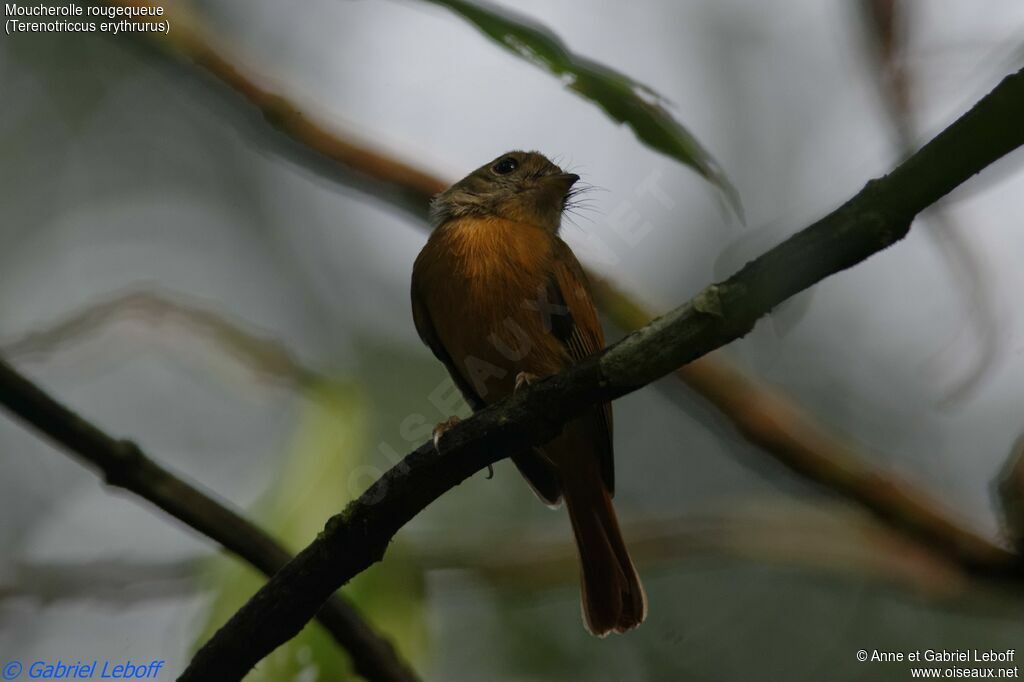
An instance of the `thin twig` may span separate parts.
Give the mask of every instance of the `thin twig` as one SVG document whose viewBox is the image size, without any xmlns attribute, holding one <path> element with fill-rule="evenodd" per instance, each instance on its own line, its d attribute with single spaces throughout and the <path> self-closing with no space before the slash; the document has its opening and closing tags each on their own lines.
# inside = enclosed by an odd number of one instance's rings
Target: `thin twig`
<svg viewBox="0 0 1024 682">
<path fill-rule="evenodd" d="M 88 306 L 48 326 L 7 342 L 0 342 L 0 354 L 11 359 L 38 359 L 53 353 L 63 345 L 87 334 L 93 333 L 122 318 L 142 317 L 154 328 L 166 322 L 177 322 L 208 339 L 248 368 L 271 380 L 299 386 L 321 383 L 327 378 L 301 362 L 295 353 L 278 340 L 243 328 L 241 324 L 182 296 L 147 290 L 132 290 Z"/>
<path fill-rule="evenodd" d="M 477 471 L 502 458 L 552 439 L 564 423 L 590 406 L 623 396 L 750 332 L 757 320 L 786 299 L 894 244 L 906 236 L 916 215 L 990 164 L 1024 144 L 1024 72 L 1009 76 L 957 121 L 885 177 L 873 180 L 841 207 L 754 260 L 724 282 L 707 286 L 695 298 L 594 356 L 477 413 L 445 433 L 440 452 L 429 440 L 399 462 L 342 512 L 329 520 L 319 536 L 282 569 L 201 648 L 179 680 L 238 681 L 261 659 L 297 633 L 336 589 L 381 558 L 394 535 L 430 503 Z M 1005 550 L 975 554 L 976 547 L 950 547 L 967 571 L 992 577 L 1022 579 L 1019 557 Z"/>
<path fill-rule="evenodd" d="M 824 428 L 788 397 L 741 372 L 725 359 L 712 353 L 677 369 L 676 376 L 701 395 L 727 417 L 747 440 L 757 445 L 790 470 L 859 504 L 890 525 L 933 547 L 943 547 L 949 556 L 984 562 L 989 557 L 999 557 L 1004 552 L 1000 547 L 964 526 L 949 509 L 910 483 L 871 463 L 883 458 L 865 456 L 863 447 Z M 619 312 L 636 326 L 651 318 L 651 314 L 632 306 Z M 603 280 L 596 280 L 598 292 L 608 284 Z"/>
<path fill-rule="evenodd" d="M 199 589 L 194 578 L 202 563 L 198 557 L 178 560 L 163 561 L 97 560 L 93 561 L 53 563 L 49 562 L 14 563 L 12 574 L 0 588 L 0 599 L 30 599 L 43 603 L 81 599 L 100 600 L 110 603 L 127 604 L 180 597 L 193 594 Z"/>
<path fill-rule="evenodd" d="M 161 6 L 173 27 L 168 35 L 157 33 L 133 34 L 137 39 L 133 44 L 155 46 L 174 59 L 191 62 L 237 93 L 262 116 L 265 125 L 256 127 L 254 138 L 261 145 L 307 169 L 373 195 L 385 197 L 388 204 L 417 217 L 425 217 L 430 197 L 445 189 L 446 185 L 434 175 L 396 159 L 377 153 L 345 136 L 339 135 L 328 125 L 313 118 L 286 96 L 251 75 L 219 48 L 197 16 L 182 2 L 158 3 L 151 0 L 77 0 L 83 4 L 102 4 L 141 7 Z M 243 120 L 252 110 L 235 111 L 239 124 L 252 128 L 251 121 Z M 268 135 L 274 128 L 282 134 Z M 118 44 L 126 41 L 118 36 Z"/>
<path fill-rule="evenodd" d="M 953 277 L 957 281 L 956 292 L 963 300 L 965 312 L 972 322 L 970 326 L 978 344 L 976 356 L 968 359 L 969 368 L 948 390 L 942 402 L 948 404 L 961 400 L 976 389 L 998 359 L 1001 351 L 1000 319 L 994 303 L 990 282 L 985 276 L 982 260 L 975 246 L 964 237 L 956 220 L 940 203 L 929 208 L 922 216 L 928 228 L 925 233 L 931 235 Z M 897 139 L 900 154 L 907 156 L 913 152 L 916 138 L 915 103 L 916 79 L 906 56 L 907 24 L 911 8 L 902 0 L 863 0 L 862 5 L 866 25 L 872 37 L 880 91 L 885 102 L 889 122 Z"/>
<path fill-rule="evenodd" d="M 202 534 L 216 541 L 266 575 L 272 575 L 288 563 L 292 556 L 264 531 L 196 487 L 169 472 L 151 459 L 133 442 L 115 439 L 55 400 L 0 358 L 0 404 L 42 434 L 101 471 L 107 483 L 139 495 Z M 398 657 L 392 645 L 374 632 L 363 620 L 355 608 L 338 595 L 325 595 L 325 603 L 319 614 L 320 622 L 350 655 L 355 669 L 369 680 L 412 682 L 418 678 Z"/>
<path fill-rule="evenodd" d="M 905 586 L 917 593 L 941 599 L 993 593 L 991 582 L 971 580 L 959 566 L 950 563 L 947 556 L 908 539 L 905 535 L 878 523 L 863 511 L 843 503 L 819 504 L 815 503 L 777 504 L 777 500 L 730 501 L 730 508 L 716 513 L 664 519 L 636 518 L 623 522 L 623 533 L 629 540 L 630 554 L 642 572 L 671 567 L 702 557 L 742 559 L 793 569 L 845 574 Z M 575 548 L 569 539 L 530 529 L 505 529 L 499 532 L 503 540 L 500 546 L 482 546 L 443 534 L 419 537 L 403 553 L 426 570 L 465 570 L 502 589 L 532 590 L 577 583 L 579 570 Z"/>
</svg>

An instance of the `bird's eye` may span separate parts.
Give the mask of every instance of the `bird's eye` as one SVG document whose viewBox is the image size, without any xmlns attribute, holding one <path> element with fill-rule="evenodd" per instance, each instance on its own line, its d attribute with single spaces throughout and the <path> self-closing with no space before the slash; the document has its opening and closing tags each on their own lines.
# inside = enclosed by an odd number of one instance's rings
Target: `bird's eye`
<svg viewBox="0 0 1024 682">
<path fill-rule="evenodd" d="M 492 168 L 492 171 L 497 174 L 502 175 L 508 174 L 514 171 L 519 165 L 517 160 L 512 157 L 505 157 L 497 162 Z"/>
</svg>

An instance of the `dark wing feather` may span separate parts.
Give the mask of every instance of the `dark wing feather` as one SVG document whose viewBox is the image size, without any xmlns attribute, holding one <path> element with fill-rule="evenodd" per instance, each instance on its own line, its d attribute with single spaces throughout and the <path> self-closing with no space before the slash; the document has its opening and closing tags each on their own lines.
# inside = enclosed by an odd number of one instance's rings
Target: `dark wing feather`
<svg viewBox="0 0 1024 682">
<path fill-rule="evenodd" d="M 589 292 L 586 276 L 576 257 L 565 243 L 556 237 L 554 266 L 549 286 L 549 300 L 557 307 L 551 317 L 551 332 L 562 342 L 573 361 L 577 362 L 601 350 L 604 346 L 603 331 Z M 613 428 L 611 407 L 610 403 L 604 403 L 597 412 L 603 429 L 597 445 L 603 479 L 610 494 L 614 494 Z"/>
<path fill-rule="evenodd" d="M 445 366 L 456 385 L 473 411 L 478 411 L 486 405 L 476 392 L 471 384 L 462 377 L 446 349 L 438 337 L 426 306 L 418 295 L 414 286 L 412 292 L 412 308 L 414 324 L 423 343 L 429 347 L 434 354 Z"/>
</svg>

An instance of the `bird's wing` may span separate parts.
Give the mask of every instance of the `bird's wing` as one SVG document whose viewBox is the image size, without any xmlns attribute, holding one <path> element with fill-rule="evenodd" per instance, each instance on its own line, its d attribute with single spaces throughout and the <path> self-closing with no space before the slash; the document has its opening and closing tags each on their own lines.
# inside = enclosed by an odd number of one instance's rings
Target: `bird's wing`
<svg viewBox="0 0 1024 682">
<path fill-rule="evenodd" d="M 572 251 L 562 240 L 556 237 L 553 272 L 549 285 L 549 300 L 557 306 L 556 312 L 551 318 L 551 331 L 565 347 L 573 361 L 577 362 L 601 350 L 604 346 L 604 338 L 601 324 L 591 298 L 585 273 Z M 597 410 L 601 429 L 596 445 L 601 461 L 602 477 L 609 492 L 614 494 L 614 467 L 612 441 L 612 415 L 610 403 L 605 403 Z"/>
<path fill-rule="evenodd" d="M 412 291 L 412 308 L 415 327 L 423 343 L 429 347 L 434 354 L 445 366 L 456 385 L 474 412 L 486 406 L 470 382 L 463 377 L 436 332 L 427 307 L 417 293 L 417 289 L 414 284 Z"/>
<path fill-rule="evenodd" d="M 412 305 L 414 324 L 421 339 L 445 366 L 456 385 L 474 412 L 483 408 L 485 404 L 472 385 L 462 375 L 438 336 L 430 316 L 429 310 L 418 294 L 415 277 L 412 290 Z M 560 479 L 554 466 L 542 452 L 535 448 L 528 451 L 515 454 L 511 458 L 538 497 L 548 505 L 555 506 L 560 502 L 562 494 Z"/>
</svg>

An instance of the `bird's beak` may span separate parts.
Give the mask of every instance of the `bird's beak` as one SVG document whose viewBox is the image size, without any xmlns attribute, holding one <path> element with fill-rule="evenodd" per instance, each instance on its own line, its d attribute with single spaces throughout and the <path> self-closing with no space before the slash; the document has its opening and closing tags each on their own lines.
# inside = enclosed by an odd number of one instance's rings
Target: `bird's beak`
<svg viewBox="0 0 1024 682">
<path fill-rule="evenodd" d="M 563 192 L 567 192 L 580 178 L 577 174 L 567 173 L 562 173 L 546 176 L 544 177 L 545 181 L 549 181 L 553 184 L 555 184 L 560 187 Z"/>
</svg>

